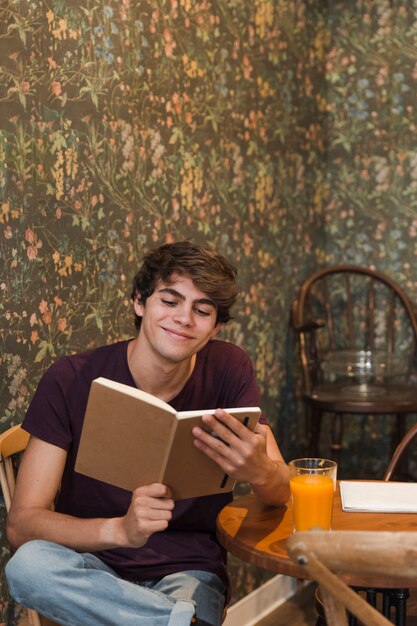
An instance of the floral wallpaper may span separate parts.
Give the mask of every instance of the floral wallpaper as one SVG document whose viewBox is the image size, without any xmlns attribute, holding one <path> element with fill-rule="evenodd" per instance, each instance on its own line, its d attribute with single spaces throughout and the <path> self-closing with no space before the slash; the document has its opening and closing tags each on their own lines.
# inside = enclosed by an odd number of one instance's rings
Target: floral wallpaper
<svg viewBox="0 0 417 626">
<path fill-rule="evenodd" d="M 124 0 L 0 0 L 0 382 L 1 430 L 21 421 L 40 376 L 58 356 L 131 336 L 134 331 L 129 286 L 143 252 L 153 245 L 186 238 L 215 247 L 238 265 L 241 294 L 232 323 L 224 329 L 222 336 L 245 347 L 255 363 L 264 407 L 287 459 L 302 453 L 306 442 L 305 410 L 300 398 L 300 377 L 295 358 L 295 338 L 289 327 L 290 305 L 300 282 L 319 266 L 342 261 L 372 265 L 391 275 L 417 300 L 417 210 L 417 171 L 415 91 L 416 72 L 417 2 L 305 0 L 159 0 L 155 2 Z M 357 419 L 346 430 L 346 471 L 379 473 L 387 453 L 387 419 Z M 236 600 L 261 583 L 269 574 L 229 559 Z M 18 610 L 10 603 L 3 576 L 0 623 L 14 625 Z M 364 464 L 357 450 L 360 439 L 372 458 L 372 466 Z M 0 547 L 3 565 L 9 553 L 1 524 Z M 329 428 L 323 432 L 323 454 Z"/>
<path fill-rule="evenodd" d="M 417 302 L 417 113 L 415 102 L 417 83 L 417 5 L 416 1 L 383 0 L 377 1 L 361 0 L 357 2 L 329 2 L 326 22 L 330 41 L 326 57 L 325 76 L 326 90 L 326 203 L 323 216 L 325 227 L 325 244 L 318 252 L 317 261 L 322 265 L 344 262 L 376 267 L 398 282 L 413 301 Z M 391 453 L 391 432 L 394 426 L 394 418 L 390 416 L 364 418 L 355 417 L 346 421 L 342 462 L 344 474 L 381 477 Z M 411 456 L 411 468 L 416 470 L 417 458 L 414 452 Z M 408 416 L 409 426 L 416 421 L 416 415 Z"/>
<path fill-rule="evenodd" d="M 283 347 L 288 333 L 289 304 L 303 268 L 315 263 L 317 221 L 323 207 L 324 177 L 322 165 L 324 142 L 321 99 L 326 36 L 321 10 L 313 2 L 278 0 L 200 0 L 141 1 L 121 0 L 45 1 L 3 0 L 0 6 L 0 250 L 2 268 L 0 313 L 1 421 L 3 429 L 21 420 L 41 374 L 58 356 L 131 336 L 135 330 L 129 297 L 131 281 L 144 250 L 165 242 L 186 238 L 218 248 L 240 267 L 241 296 L 233 321 L 222 336 L 243 345 L 255 361 L 265 409 L 273 426 L 279 414 L 286 369 Z M 229 559 L 237 600 L 269 575 Z M 16 616 L 2 578 L 2 622 L 13 624 Z M 2 562 L 9 556 L 2 529 Z"/>
</svg>

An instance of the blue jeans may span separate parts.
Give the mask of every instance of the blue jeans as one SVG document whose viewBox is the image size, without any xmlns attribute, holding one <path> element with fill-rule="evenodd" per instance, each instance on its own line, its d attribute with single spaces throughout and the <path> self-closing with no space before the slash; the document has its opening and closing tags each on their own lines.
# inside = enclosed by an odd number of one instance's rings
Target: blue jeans
<svg viewBox="0 0 417 626">
<path fill-rule="evenodd" d="M 91 553 L 78 553 L 61 545 L 41 540 L 28 542 L 19 548 L 6 566 L 6 576 L 11 594 L 19 604 L 33 609 L 64 626 L 188 626 L 194 614 L 202 620 L 215 626 L 221 625 L 225 596 L 224 583 L 213 573 L 197 570 L 180 572 L 166 576 L 159 580 L 134 583 L 121 579 L 116 572 Z"/>
</svg>

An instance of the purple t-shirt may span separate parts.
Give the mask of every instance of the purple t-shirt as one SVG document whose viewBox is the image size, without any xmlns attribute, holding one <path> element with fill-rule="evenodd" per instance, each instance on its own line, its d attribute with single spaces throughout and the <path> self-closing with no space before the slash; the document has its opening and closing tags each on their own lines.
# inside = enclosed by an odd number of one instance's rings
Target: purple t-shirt
<svg viewBox="0 0 417 626">
<path fill-rule="evenodd" d="M 41 380 L 23 422 L 24 429 L 42 440 L 65 449 L 68 453 L 56 508 L 59 512 L 82 518 L 123 516 L 129 507 L 131 496 L 130 492 L 73 472 L 90 386 L 93 379 L 102 376 L 128 385 L 135 386 L 127 361 L 127 340 L 75 355 L 62 357 L 50 367 Z M 217 541 L 215 524 L 217 513 L 233 498 L 230 493 L 177 501 L 168 529 L 151 536 L 145 546 L 138 548 L 118 548 L 95 553 L 126 580 L 139 581 L 162 577 L 171 573 L 193 569 L 214 572 L 228 585 L 226 566 L 226 554 Z M 197 355 L 194 371 L 182 390 L 170 403 L 177 411 L 259 405 L 259 395 L 250 358 L 238 346 L 219 340 L 211 340 Z"/>
</svg>

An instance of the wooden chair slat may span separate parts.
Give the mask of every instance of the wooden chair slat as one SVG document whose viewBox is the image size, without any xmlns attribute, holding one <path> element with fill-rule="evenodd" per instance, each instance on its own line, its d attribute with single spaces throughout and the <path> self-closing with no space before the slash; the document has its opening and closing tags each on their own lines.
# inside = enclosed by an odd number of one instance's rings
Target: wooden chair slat
<svg viewBox="0 0 417 626">
<path fill-rule="evenodd" d="M 5 502 L 6 509 L 7 513 L 10 509 L 11 501 L 11 496 L 10 492 L 6 473 L 4 465 L 4 462 L 0 460 L 0 483 L 2 491 L 3 498 Z"/>
<path fill-rule="evenodd" d="M 390 353 L 394 353 L 395 347 L 395 305 L 396 299 L 395 292 L 391 292 L 389 299 L 388 311 L 387 324 L 387 348 Z"/>
<path fill-rule="evenodd" d="M 355 347 L 354 324 L 353 305 L 351 292 L 350 281 L 350 277 L 348 273 L 345 273 L 346 296 L 346 300 L 347 304 L 346 307 L 347 313 L 348 335 L 348 341 L 350 349 L 353 350 Z"/>
<path fill-rule="evenodd" d="M 374 281 L 370 278 L 369 285 L 369 295 L 368 318 L 368 332 L 369 332 L 367 345 L 371 350 L 375 350 L 375 285 Z"/>
<path fill-rule="evenodd" d="M 29 440 L 29 433 L 21 428 L 20 425 L 16 425 L 0 435 L 0 454 L 3 458 L 11 456 L 25 449 Z"/>
<path fill-rule="evenodd" d="M 3 459 L 4 461 L 4 466 L 10 495 L 12 499 L 14 494 L 15 488 L 15 480 L 14 469 L 12 460 L 11 456 Z"/>
<path fill-rule="evenodd" d="M 335 329 L 335 324 L 330 300 L 328 284 L 326 277 L 323 281 L 323 298 L 326 314 L 328 328 L 328 332 L 329 346 L 330 350 L 336 350 Z"/>
</svg>

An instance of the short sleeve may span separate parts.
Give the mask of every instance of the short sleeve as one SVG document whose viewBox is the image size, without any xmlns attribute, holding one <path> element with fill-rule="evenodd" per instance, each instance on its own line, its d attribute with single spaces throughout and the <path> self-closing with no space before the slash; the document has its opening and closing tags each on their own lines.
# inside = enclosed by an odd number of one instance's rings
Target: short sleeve
<svg viewBox="0 0 417 626">
<path fill-rule="evenodd" d="M 39 383 L 22 424 L 23 428 L 31 434 L 47 442 L 67 450 L 70 448 L 73 438 L 71 424 L 71 400 L 74 396 L 75 375 L 69 359 L 62 357 L 46 371 Z"/>
<path fill-rule="evenodd" d="M 235 406 L 251 406 L 255 405 L 260 406 L 260 396 L 252 362 L 248 355 L 243 350 L 239 349 L 234 357 L 239 360 L 234 365 L 231 371 L 235 373 L 235 384 L 230 387 L 235 389 L 236 396 L 232 405 Z M 260 423 L 268 424 L 265 415 L 261 412 Z"/>
</svg>

